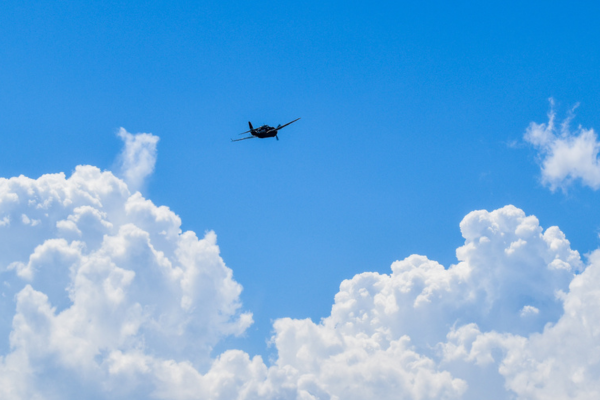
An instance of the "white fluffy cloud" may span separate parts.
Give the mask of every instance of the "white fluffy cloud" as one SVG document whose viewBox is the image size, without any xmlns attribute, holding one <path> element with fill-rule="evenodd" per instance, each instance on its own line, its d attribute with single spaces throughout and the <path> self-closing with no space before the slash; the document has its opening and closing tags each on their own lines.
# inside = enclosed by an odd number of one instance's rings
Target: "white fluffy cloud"
<svg viewBox="0 0 600 400">
<path fill-rule="evenodd" d="M 509 398 L 502 386 L 497 394 L 483 392 L 499 375 L 498 369 L 486 371 L 482 381 L 474 380 L 471 365 L 465 373 L 464 358 L 451 357 L 452 337 L 458 326 L 469 326 L 475 321 L 488 332 L 500 335 L 534 335 L 543 330 L 546 323 L 559 321 L 565 291 L 576 272 L 583 268 L 579 253 L 570 249 L 569 243 L 557 227 L 551 227 L 544 232 L 535 218 L 512 206 L 508 206 L 492 212 L 478 211 L 470 213 L 460 224 L 466 244 L 457 250 L 458 263 L 447 269 L 423 256 L 414 255 L 393 264 L 391 274 L 364 273 L 342 283 L 330 315 L 318 325 L 309 320 L 300 321 L 285 319 L 276 321 L 274 340 L 280 356 L 272 369 L 292 371 L 298 391 L 303 384 L 314 398 L 360 399 L 365 398 L 404 398 L 408 399 L 443 398 Z M 538 312 L 522 312 L 534 309 Z"/>
<path fill-rule="evenodd" d="M 548 323 L 541 332 L 532 334 L 527 337 L 494 331 L 482 333 L 477 325 L 473 323 L 461 327 L 448 334 L 449 342 L 443 345 L 446 360 L 466 360 L 481 366 L 499 361 L 499 372 L 505 379 L 506 387 L 523 399 L 596 399 L 600 393 L 600 382 L 597 377 L 600 370 L 600 293 L 598 289 L 600 282 L 600 251 L 596 250 L 590 257 L 590 263 L 584 272 L 573 279 L 570 285 L 570 291 L 562 295 L 564 306 L 564 315 L 555 323 Z M 501 356 L 499 360 L 494 359 L 494 351 L 500 351 Z"/>
<path fill-rule="evenodd" d="M 532 122 L 526 131 L 524 139 L 535 147 L 539 153 L 543 183 L 549 185 L 553 191 L 559 188 L 565 189 L 576 180 L 581 180 L 581 183 L 595 189 L 600 188 L 600 163 L 598 159 L 598 154 L 600 150 L 600 143 L 593 129 L 585 129 L 580 126 L 574 131 L 570 130 L 569 124 L 573 117 L 573 110 L 565 121 L 557 128 L 555 119 L 556 115 L 553 109 L 550 110 L 548 123 L 539 124 Z"/>
<path fill-rule="evenodd" d="M 240 334 L 252 323 L 251 313 L 241 313 L 239 298 L 241 286 L 232 279 L 232 272 L 219 256 L 215 233 L 211 232 L 199 239 L 194 232 L 180 232 L 180 218 L 166 207 L 157 207 L 138 192 L 131 195 L 126 184 L 111 173 L 89 166 L 79 166 L 68 180 L 63 174 L 45 175 L 36 180 L 23 177 L 0 179 L 0 214 L 6 222 L 0 229 L 3 250 L 0 254 L 3 314 L 12 316 L 12 321 L 3 318 L 2 341 L 9 341 L 10 349 L 0 364 L 0 398 L 75 398 L 80 386 L 92 385 L 96 390 L 119 391 L 136 385 L 123 374 L 171 362 L 202 368 L 208 367 L 210 349 L 223 335 Z M 74 384 L 56 383 L 55 376 L 69 379 Z"/>
<path fill-rule="evenodd" d="M 70 177 L 58 173 L 35 178 L 0 179 L 0 278 L 0 399 L 150 398 L 169 399 L 417 399 L 593 399 L 599 394 L 600 346 L 600 253 L 591 254 L 586 265 L 557 226 L 543 230 L 536 218 L 515 207 L 470 212 L 459 225 L 466 243 L 456 250 L 458 263 L 447 267 L 418 254 L 393 263 L 389 274 L 365 272 L 341 283 L 329 316 L 319 322 L 286 318 L 274 321 L 272 341 L 278 356 L 270 363 L 239 350 L 228 350 L 211 360 L 210 349 L 224 336 L 242 334 L 252 322 L 252 314 L 243 311 L 239 299 L 241 288 L 221 259 L 213 231 L 199 239 L 194 232 L 182 232 L 180 218 L 165 206 L 156 206 L 110 172 L 80 165 Z M 131 143 L 145 140 L 131 135 Z"/>
<path fill-rule="evenodd" d="M 123 150 L 119 157 L 121 175 L 132 191 L 138 190 L 142 185 L 146 177 L 153 173 L 156 161 L 157 153 L 156 147 L 160 137 L 147 133 L 130 134 L 124 128 L 120 128 L 117 134 L 125 143 Z"/>
</svg>

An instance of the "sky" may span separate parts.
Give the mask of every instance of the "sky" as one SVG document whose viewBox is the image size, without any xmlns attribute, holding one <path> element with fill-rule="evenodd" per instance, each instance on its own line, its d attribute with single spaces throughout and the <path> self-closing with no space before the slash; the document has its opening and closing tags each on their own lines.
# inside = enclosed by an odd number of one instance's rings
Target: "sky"
<svg viewBox="0 0 600 400">
<path fill-rule="evenodd" d="M 331 399 L 384 398 L 595 398 L 600 345 L 597 289 L 600 285 L 600 213 L 596 207 L 600 186 L 599 143 L 594 129 L 600 128 L 600 38 L 595 25 L 600 6 L 593 2 L 378 2 L 135 2 L 8 1 L 0 14 L 0 230 L 2 236 L 0 342 L 0 398 L 75 398 L 84 391 L 91 398 Z M 302 117 L 273 139 L 231 142 L 248 124 L 281 124 Z M 555 343 L 570 343 L 558 354 Z"/>
</svg>

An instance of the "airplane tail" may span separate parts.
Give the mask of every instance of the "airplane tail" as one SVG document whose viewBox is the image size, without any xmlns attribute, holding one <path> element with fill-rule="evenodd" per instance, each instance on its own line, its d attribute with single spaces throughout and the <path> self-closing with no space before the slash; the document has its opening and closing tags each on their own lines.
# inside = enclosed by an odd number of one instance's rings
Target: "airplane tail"
<svg viewBox="0 0 600 400">
<path fill-rule="evenodd" d="M 253 133 L 254 129 L 250 121 L 248 122 L 251 133 L 252 131 Z"/>
</svg>

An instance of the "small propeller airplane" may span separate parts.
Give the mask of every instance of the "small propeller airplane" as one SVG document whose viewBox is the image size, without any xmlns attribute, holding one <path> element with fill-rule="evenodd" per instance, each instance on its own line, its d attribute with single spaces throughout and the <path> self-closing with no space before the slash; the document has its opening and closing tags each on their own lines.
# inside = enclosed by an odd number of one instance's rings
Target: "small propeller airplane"
<svg viewBox="0 0 600 400">
<path fill-rule="evenodd" d="M 288 123 L 283 125 L 279 125 L 275 128 L 268 125 L 263 125 L 257 128 L 253 128 L 251 122 L 248 122 L 250 130 L 239 134 L 241 135 L 247 133 L 251 133 L 251 136 L 246 137 L 239 139 L 230 139 L 234 142 L 248 139 L 257 138 L 267 138 L 274 137 L 279 140 L 277 135 L 279 130 L 299 120 L 300 118 L 292 121 Z"/>
</svg>

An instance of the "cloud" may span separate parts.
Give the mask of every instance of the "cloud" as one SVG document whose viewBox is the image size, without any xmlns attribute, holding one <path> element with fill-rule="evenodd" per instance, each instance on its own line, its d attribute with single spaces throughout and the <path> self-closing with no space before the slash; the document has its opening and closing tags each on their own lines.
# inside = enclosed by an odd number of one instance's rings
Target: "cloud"
<svg viewBox="0 0 600 400">
<path fill-rule="evenodd" d="M 572 281 L 569 292 L 564 299 L 564 315 L 556 324 L 547 326 L 541 334 L 533 335 L 525 340 L 506 340 L 500 344 L 507 354 L 502 363 L 500 371 L 506 379 L 507 387 L 524 398 L 547 399 L 585 399 L 597 397 L 600 392 L 600 383 L 598 379 L 600 368 L 600 294 L 597 289 L 600 278 L 600 250 L 590 256 L 590 266 Z"/>
<path fill-rule="evenodd" d="M 0 180 L 0 216 L 11 223 L 0 226 L 0 239 L 4 245 L 0 260 L 3 315 L 12 315 L 12 321 L 3 318 L 0 332 L 4 354 L 0 362 L 0 399 L 48 398 L 79 398 L 82 386 L 89 393 L 99 391 L 107 394 L 116 391 L 139 390 L 126 375 L 170 363 L 201 369 L 210 366 L 209 350 L 225 335 L 241 335 L 252 322 L 251 313 L 241 311 L 239 296 L 242 289 L 220 257 L 215 234 L 210 231 L 201 239 L 192 231 L 182 232 L 180 218 L 165 206 L 158 207 L 138 193 L 131 194 L 126 184 L 112 174 L 91 166 L 79 166 L 69 179 L 63 174 L 49 174 L 34 180 L 23 176 Z"/>
<path fill-rule="evenodd" d="M 210 351 L 225 335 L 242 335 L 252 322 L 252 313 L 244 311 L 239 298 L 242 288 L 220 256 L 214 231 L 199 238 L 193 231 L 182 232 L 180 218 L 167 207 L 154 204 L 113 174 L 91 166 L 78 166 L 72 175 L 48 174 L 34 180 L 23 176 L 0 180 L 0 240 L 4 244 L 0 259 L 0 399 L 148 399 L 362 399 L 367 398 L 390 399 L 582 399 L 595 398 L 600 389 L 597 378 L 600 367 L 600 252 L 592 253 L 585 263 L 558 227 L 542 228 L 537 218 L 511 205 L 493 211 L 477 210 L 466 215 L 459 227 L 466 242 L 456 250 L 457 263 L 447 268 L 423 255 L 411 255 L 392 264 L 390 274 L 364 272 L 342 282 L 328 317 L 321 320 L 283 318 L 274 321 L 271 341 L 277 356 L 269 362 L 240 350 L 228 350 L 211 359 Z"/>
<path fill-rule="evenodd" d="M 278 360 L 270 370 L 272 374 L 286 372 L 287 377 L 294 377 L 293 384 L 298 398 L 306 391 L 306 398 L 338 398 L 342 399 L 389 398 L 423 399 L 428 398 L 508 398 L 508 394 L 501 385 L 497 394 L 484 394 L 500 376 L 498 369 L 483 370 L 477 365 L 463 365 L 464 357 L 452 356 L 452 334 L 459 325 L 462 332 L 475 321 L 489 332 L 517 337 L 539 334 L 547 323 L 559 321 L 562 310 L 562 299 L 557 294 L 567 290 L 575 272 L 584 268 L 579 254 L 571 249 L 569 243 L 557 227 L 542 230 L 537 219 L 512 206 L 493 211 L 475 211 L 466 216 L 460 225 L 466 244 L 457 250 L 458 263 L 447 269 L 424 256 L 414 255 L 393 264 L 391 274 L 362 273 L 342 283 L 329 316 L 317 324 L 309 320 L 282 319 L 275 322 L 273 342 L 278 350 Z M 521 317 L 522 309 L 538 311 L 525 318 Z M 479 374 L 482 380 L 472 379 Z"/>
<path fill-rule="evenodd" d="M 157 156 L 157 152 L 156 147 L 160 137 L 147 133 L 130 134 L 124 128 L 120 128 L 117 134 L 125 143 L 123 150 L 119 157 L 121 175 L 131 190 L 138 190 L 142 186 L 145 179 L 153 173 Z"/>
<path fill-rule="evenodd" d="M 568 116 L 558 128 L 555 124 L 556 116 L 551 98 L 552 107 L 548 115 L 549 122 L 540 124 L 532 122 L 527 129 L 524 137 L 525 141 L 534 146 L 538 151 L 541 166 L 542 182 L 554 191 L 558 188 L 565 189 L 575 181 L 580 180 L 582 184 L 590 187 L 596 191 L 600 187 L 600 164 L 598 157 L 600 146 L 597 135 L 593 129 L 585 129 L 580 126 L 572 132 L 569 125 L 574 117 L 573 112 L 575 108 L 571 110 Z"/>
<path fill-rule="evenodd" d="M 517 394 L 518 399 L 592 399 L 597 397 L 600 392 L 600 383 L 597 377 L 600 369 L 600 295 L 598 288 L 600 281 L 600 251 L 596 250 L 590 257 L 590 264 L 582 274 L 576 276 L 571 283 L 569 292 L 564 295 L 564 315 L 554 324 L 548 323 L 542 332 L 532 334 L 527 337 L 505 333 L 491 332 L 481 332 L 476 324 L 471 324 L 452 331 L 448 336 L 449 340 L 444 346 L 445 356 L 449 359 L 463 359 L 480 365 L 499 362 L 498 372 L 504 377 L 506 388 Z M 501 360 L 494 360 L 493 354 L 502 351 Z"/>
</svg>

